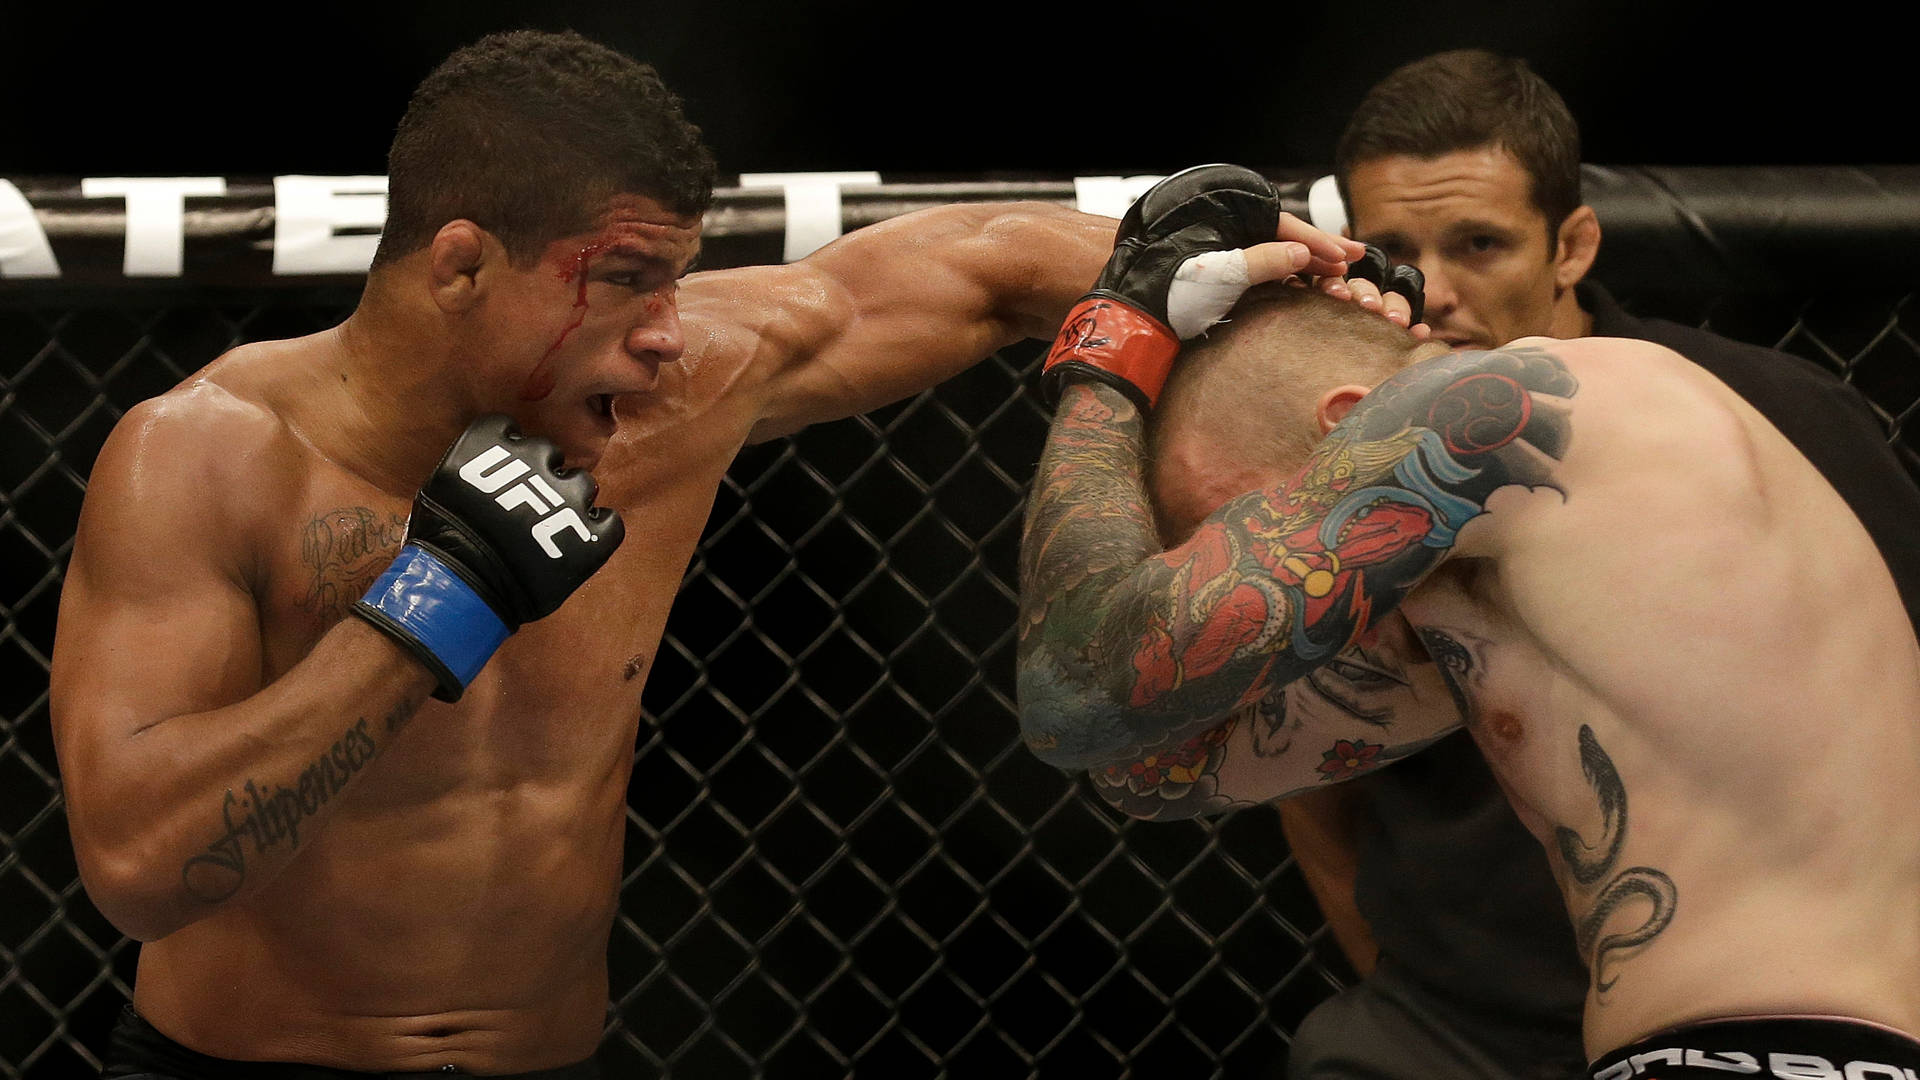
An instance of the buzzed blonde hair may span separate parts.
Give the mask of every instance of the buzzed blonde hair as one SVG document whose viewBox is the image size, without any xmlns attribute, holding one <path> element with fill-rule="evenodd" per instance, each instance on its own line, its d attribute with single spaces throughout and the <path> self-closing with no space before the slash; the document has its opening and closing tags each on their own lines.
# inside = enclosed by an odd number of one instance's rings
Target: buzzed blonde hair
<svg viewBox="0 0 1920 1080">
<path fill-rule="evenodd" d="M 1223 469 L 1297 467 L 1322 438 L 1313 411 L 1324 391 L 1346 384 L 1375 386 L 1408 365 L 1421 343 L 1379 314 L 1311 289 L 1273 282 L 1248 290 L 1223 324 L 1184 346 L 1148 423 L 1148 483 L 1151 491 L 1162 453 L 1172 440 L 1202 438 Z"/>
</svg>

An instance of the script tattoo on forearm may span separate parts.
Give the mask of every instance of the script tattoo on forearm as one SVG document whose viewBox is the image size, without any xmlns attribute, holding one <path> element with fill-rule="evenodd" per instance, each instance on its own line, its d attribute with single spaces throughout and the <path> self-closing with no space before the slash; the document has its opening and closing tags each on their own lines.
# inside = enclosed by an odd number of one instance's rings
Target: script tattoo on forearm
<svg viewBox="0 0 1920 1080">
<path fill-rule="evenodd" d="M 369 729 L 370 721 L 362 716 L 289 785 L 247 779 L 240 793 L 226 789 L 220 811 L 221 833 L 205 852 L 189 858 L 181 870 L 186 891 L 201 902 L 218 903 L 237 893 L 246 881 L 248 844 L 256 857 L 278 850 L 283 842 L 289 850 L 299 847 L 301 821 L 320 812 L 383 748 Z M 382 725 L 389 736 L 401 730 L 422 702 L 405 699 L 386 713 Z"/>
<path fill-rule="evenodd" d="M 1140 418 L 1118 393 L 1104 386 L 1070 386 L 1039 468 L 1023 548 L 1020 686 L 1029 746 L 1070 760 L 1107 762 L 1177 745 L 1264 693 L 1268 684 L 1305 678 L 1358 639 L 1438 562 L 1496 489 L 1512 485 L 1557 488 L 1552 471 L 1570 443 L 1569 408 L 1578 383 L 1558 358 L 1538 348 L 1436 358 L 1394 376 L 1361 401 L 1286 486 L 1232 500 L 1178 548 L 1159 553 L 1140 485 Z"/>
<path fill-rule="evenodd" d="M 312 576 L 306 593 L 296 602 L 299 608 L 324 617 L 339 617 L 364 593 L 399 550 L 405 535 L 407 518 L 394 514 L 381 515 L 366 506 L 340 507 L 314 517 L 301 531 L 301 561 Z"/>
<path fill-rule="evenodd" d="M 1628 824 L 1627 792 L 1619 773 L 1588 725 L 1582 725 L 1578 733 L 1582 771 L 1599 800 L 1603 827 L 1596 843 L 1589 844 L 1577 831 L 1563 826 L 1555 828 L 1556 849 L 1581 891 L 1593 895 L 1588 911 L 1575 922 L 1577 948 L 1588 960 L 1596 992 L 1604 995 L 1618 980 L 1617 970 L 1610 976 L 1609 959 L 1619 952 L 1647 944 L 1667 928 L 1677 907 L 1677 888 L 1669 875 L 1648 866 L 1622 869 L 1603 885 L 1597 884 L 1614 870 L 1626 839 Z M 1638 928 L 1601 937 L 1601 932 L 1620 907 L 1636 897 L 1650 902 L 1652 908 Z"/>
</svg>

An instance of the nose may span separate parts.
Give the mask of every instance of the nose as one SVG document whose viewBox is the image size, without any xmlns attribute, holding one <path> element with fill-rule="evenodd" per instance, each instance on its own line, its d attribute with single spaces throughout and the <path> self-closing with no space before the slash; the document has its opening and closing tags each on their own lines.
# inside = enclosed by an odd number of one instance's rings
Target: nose
<svg viewBox="0 0 1920 1080">
<path fill-rule="evenodd" d="M 1450 277 L 1439 259 L 1422 259 L 1413 263 L 1424 275 L 1425 321 L 1431 325 L 1438 325 L 1439 321 L 1452 314 L 1459 307 L 1459 294 L 1451 282 Z"/>
<path fill-rule="evenodd" d="M 641 320 L 627 332 L 624 343 L 627 353 L 652 368 L 678 360 L 684 351 L 685 341 L 678 313 L 675 289 L 669 288 L 647 299 Z"/>
</svg>

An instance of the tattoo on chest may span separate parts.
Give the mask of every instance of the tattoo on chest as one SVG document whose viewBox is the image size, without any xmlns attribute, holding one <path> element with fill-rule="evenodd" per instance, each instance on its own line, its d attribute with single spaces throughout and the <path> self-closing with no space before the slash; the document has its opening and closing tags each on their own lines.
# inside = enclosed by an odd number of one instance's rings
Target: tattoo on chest
<svg viewBox="0 0 1920 1080">
<path fill-rule="evenodd" d="M 1467 690 L 1468 680 L 1474 669 L 1473 654 L 1461 641 L 1445 632 L 1426 626 L 1418 626 L 1415 631 L 1435 663 L 1464 723 L 1471 728 L 1475 720 L 1472 699 Z"/>
<path fill-rule="evenodd" d="M 221 833 L 204 853 L 193 856 L 182 866 L 182 879 L 188 894 L 203 902 L 218 903 L 236 894 L 246 882 L 248 848 L 257 857 L 299 848 L 301 821 L 318 813 L 383 750 L 365 717 L 361 718 L 289 783 L 246 781 L 239 793 L 230 787 L 224 793 L 220 811 Z M 422 702 L 405 699 L 387 712 L 381 725 L 389 736 L 400 731 Z"/>
<path fill-rule="evenodd" d="M 405 535 L 407 519 L 399 514 L 381 514 L 365 506 L 337 508 L 316 516 L 301 529 L 301 563 L 309 577 L 307 589 L 296 604 L 300 609 L 321 617 L 338 618 L 361 596 L 398 552 Z"/>
<path fill-rule="evenodd" d="M 1580 891 L 1592 896 L 1587 912 L 1575 921 L 1576 945 L 1589 964 L 1596 993 L 1604 995 L 1620 977 L 1609 961 L 1620 952 L 1648 944 L 1671 924 L 1677 904 L 1677 888 L 1668 874 L 1650 867 L 1631 867 L 1614 872 L 1629 828 L 1626 788 L 1609 755 L 1601 747 L 1590 726 L 1582 725 L 1578 734 L 1582 772 L 1599 801 L 1603 827 L 1595 843 L 1589 843 L 1575 830 L 1562 826 L 1555 828 L 1555 847 Z M 1651 905 L 1639 926 L 1602 937 L 1602 932 L 1617 913 L 1636 898 Z"/>
</svg>

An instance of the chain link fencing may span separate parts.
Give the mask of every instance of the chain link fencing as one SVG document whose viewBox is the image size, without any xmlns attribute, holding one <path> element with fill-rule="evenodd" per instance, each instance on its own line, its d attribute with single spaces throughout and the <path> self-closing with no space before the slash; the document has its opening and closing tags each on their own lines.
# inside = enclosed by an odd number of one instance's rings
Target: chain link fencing
<svg viewBox="0 0 1920 1080">
<path fill-rule="evenodd" d="M 726 478 L 648 684 L 629 797 L 626 873 L 609 951 L 613 990 L 601 1058 L 609 1078 L 655 1076 L 1279 1076 L 1290 1031 L 1348 976 L 1268 807 L 1205 822 L 1133 823 L 1023 750 L 1012 707 L 1015 560 L 1024 492 L 1045 431 L 1045 415 L 1030 388 L 1038 347 L 1009 349 L 935 390 L 871 414 L 747 449 Z M 234 344 L 330 327 L 352 307 L 350 288 L 268 291 L 84 291 L 57 297 L 0 293 L 0 964 L 0 1077 L 45 1080 L 94 1075 L 107 1030 L 130 993 L 136 951 L 87 902 L 69 845 L 48 721 L 47 673 L 62 577 L 91 460 L 120 414 Z M 1910 281 L 1894 289 L 1706 297 L 1623 293 L 1630 310 L 1673 317 L 1804 356 L 1842 374 L 1875 400 L 1909 463 L 1920 462 L 1920 352 Z"/>
</svg>

